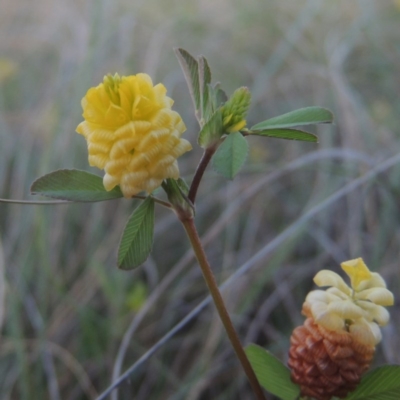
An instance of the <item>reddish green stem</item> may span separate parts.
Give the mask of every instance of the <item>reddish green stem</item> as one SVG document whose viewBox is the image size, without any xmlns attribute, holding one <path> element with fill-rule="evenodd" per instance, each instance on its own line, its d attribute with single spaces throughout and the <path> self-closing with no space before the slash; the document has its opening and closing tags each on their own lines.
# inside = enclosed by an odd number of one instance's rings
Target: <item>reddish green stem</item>
<svg viewBox="0 0 400 400">
<path fill-rule="evenodd" d="M 186 218 L 182 217 L 180 219 L 185 229 L 190 241 L 208 287 L 221 320 L 227 333 L 228 337 L 239 360 L 248 378 L 255 395 L 258 400 L 265 400 L 265 396 L 256 376 L 244 351 L 234 327 L 228 313 L 214 276 L 208 261 L 199 237 L 194 222 L 193 218 Z"/>
<path fill-rule="evenodd" d="M 188 198 L 194 205 L 198 188 L 206 168 L 210 161 L 218 146 L 217 144 L 210 147 L 205 150 L 196 170 L 194 177 L 189 190 Z"/>
</svg>

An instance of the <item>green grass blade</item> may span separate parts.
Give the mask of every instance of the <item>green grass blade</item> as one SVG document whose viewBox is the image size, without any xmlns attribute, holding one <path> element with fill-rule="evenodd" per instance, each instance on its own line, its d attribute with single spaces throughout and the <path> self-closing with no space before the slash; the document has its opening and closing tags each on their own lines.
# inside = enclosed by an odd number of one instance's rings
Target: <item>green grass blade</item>
<svg viewBox="0 0 400 400">
<path fill-rule="evenodd" d="M 245 349 L 246 354 L 261 386 L 271 393 L 283 400 L 292 400 L 296 399 L 300 392 L 299 387 L 291 381 L 289 369 L 278 359 L 266 350 L 254 344 L 250 344 Z"/>
<path fill-rule="evenodd" d="M 239 172 L 245 161 L 248 153 L 248 145 L 246 139 L 238 132 L 234 132 L 229 134 L 217 150 L 212 160 L 212 164 L 215 171 L 221 174 L 228 179 L 233 179 L 235 175 Z"/>
<path fill-rule="evenodd" d="M 299 126 L 315 124 L 326 123 L 332 123 L 333 119 L 333 114 L 327 109 L 319 107 L 314 106 L 312 107 L 308 107 L 295 110 L 267 120 L 261 122 L 251 127 L 251 130 L 261 130 L 281 128 L 289 128 L 295 126 Z"/>
<path fill-rule="evenodd" d="M 318 142 L 318 137 L 315 135 L 308 132 L 296 129 L 267 129 L 269 130 L 253 131 L 246 131 L 250 135 L 254 135 L 272 137 L 281 139 L 292 140 L 304 141 L 311 142 Z"/>
<path fill-rule="evenodd" d="M 357 389 L 348 396 L 347 395 L 346 400 L 400 400 L 400 365 L 385 365 L 387 366 L 380 367 L 370 372 L 362 378 L 361 382 Z"/>
<path fill-rule="evenodd" d="M 117 187 L 110 191 L 106 191 L 103 184 L 103 179 L 99 176 L 85 171 L 73 169 L 63 169 L 54 171 L 39 178 L 32 183 L 31 190 L 31 194 L 39 194 L 53 198 L 79 202 L 95 202 L 109 200 L 124 197 L 119 187 Z"/>
<path fill-rule="evenodd" d="M 147 197 L 140 206 L 135 209 L 130 218 L 124 230 L 120 243 L 118 254 L 118 267 L 127 270 L 132 269 L 142 264 L 147 258 L 150 253 L 152 247 L 154 230 L 154 201 L 152 197 Z"/>
</svg>

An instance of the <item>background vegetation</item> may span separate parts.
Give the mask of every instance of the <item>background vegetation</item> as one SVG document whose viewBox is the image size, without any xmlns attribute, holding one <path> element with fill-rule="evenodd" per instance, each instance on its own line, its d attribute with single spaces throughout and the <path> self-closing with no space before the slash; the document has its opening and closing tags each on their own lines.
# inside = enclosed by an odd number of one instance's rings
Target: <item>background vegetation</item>
<svg viewBox="0 0 400 400">
<path fill-rule="evenodd" d="M 28 193 L 33 179 L 58 168 L 78 168 L 100 173 L 88 166 L 85 140 L 73 132 L 81 119 L 80 100 L 90 86 L 97 85 L 106 73 L 134 74 L 142 71 L 165 83 L 188 127 L 186 137 L 195 144 L 197 128 L 187 89 L 172 48 L 177 46 L 207 57 L 216 81 L 221 81 L 228 93 L 245 84 L 254 94 L 248 125 L 293 109 L 311 105 L 330 107 L 336 117 L 335 125 L 318 127 L 319 145 L 250 137 L 248 165 L 235 181 L 227 182 L 210 170 L 200 189 L 197 221 L 218 281 L 222 282 L 260 250 L 248 273 L 233 282 L 223 294 L 244 343 L 257 342 L 285 361 L 292 328 L 304 321 L 299 309 L 317 271 L 324 268 L 339 270 L 339 262 L 362 256 L 369 267 L 384 276 L 399 302 L 400 296 L 400 164 L 395 162 L 359 185 L 346 186 L 400 152 L 399 131 L 400 1 L 238 0 L 91 0 L 7 0 L 0 2 L 0 198 L 38 200 Z M 14 400 L 45 399 L 92 400 L 109 385 L 116 362 L 123 372 L 207 296 L 206 288 L 181 227 L 172 214 L 158 208 L 154 249 L 151 258 L 134 273 L 116 269 L 116 247 L 126 219 L 136 204 L 123 200 L 89 205 L 28 206 L 0 204 L 0 398 Z M 118 399 L 187 400 L 204 399 L 251 399 L 249 389 L 212 306 L 206 308 L 136 371 L 120 389 Z M 394 306 L 374 363 L 400 363 L 400 310 Z M 201 153 L 197 148 L 179 161 L 183 177 L 190 179 Z M 324 200 L 342 190 L 344 194 L 326 207 L 319 208 Z M 312 209 L 315 215 L 299 224 L 299 218 Z M 129 345 L 117 354 L 125 334 Z"/>
</svg>

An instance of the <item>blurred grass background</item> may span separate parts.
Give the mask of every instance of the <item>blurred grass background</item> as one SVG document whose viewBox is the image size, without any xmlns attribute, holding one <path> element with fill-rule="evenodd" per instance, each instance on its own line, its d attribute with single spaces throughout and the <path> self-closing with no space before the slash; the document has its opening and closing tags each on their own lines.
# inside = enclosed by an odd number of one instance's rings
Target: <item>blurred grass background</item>
<svg viewBox="0 0 400 400">
<path fill-rule="evenodd" d="M 335 114 L 335 125 L 318 127 L 319 145 L 249 137 L 251 148 L 246 169 L 231 183 L 209 171 L 199 191 L 197 217 L 200 234 L 205 235 L 206 251 L 220 283 L 297 219 L 350 182 L 400 152 L 399 134 L 400 94 L 400 1 L 246 0 L 189 0 L 185 2 L 174 0 L 56 0 L 4 0 L 0 2 L 0 198 L 35 199 L 28 191 L 33 179 L 58 168 L 79 168 L 101 174 L 88 166 L 85 140 L 73 132 L 81 119 L 80 101 L 88 88 L 98 84 L 106 73 L 132 74 L 145 72 L 166 85 L 188 127 L 186 137 L 195 144 L 197 129 L 186 85 L 172 49 L 179 46 L 208 58 L 215 82 L 220 80 L 228 93 L 245 84 L 254 94 L 248 125 L 299 107 L 314 105 L 329 107 Z M 136 203 L 125 200 L 89 205 L 28 206 L 0 204 L 0 398 L 14 400 L 45 399 L 94 400 L 110 383 L 117 364 L 123 372 L 200 302 L 208 293 L 178 221 L 168 212 L 158 208 L 154 250 L 149 260 L 135 272 L 122 272 L 115 267 L 117 246 L 124 224 Z M 383 274 L 390 288 L 400 300 L 400 166 L 395 165 L 347 194 L 309 220 L 289 238 L 269 252 L 223 293 L 243 343 L 256 342 L 286 361 L 290 332 L 303 321 L 300 311 L 306 293 L 313 287 L 312 276 L 323 267 L 339 271 L 339 262 L 361 256 L 370 268 Z M 140 368 L 119 390 L 118 399 L 204 399 L 252 399 L 251 393 L 212 307 L 207 308 Z M 383 329 L 383 341 L 376 352 L 375 365 L 400 362 L 400 309 L 391 307 L 392 323 Z M 190 181 L 201 153 L 197 148 L 180 159 L 181 174 Z M 128 345 L 118 351 L 124 336 Z M 229 203 L 229 213 L 222 214 Z"/>
</svg>

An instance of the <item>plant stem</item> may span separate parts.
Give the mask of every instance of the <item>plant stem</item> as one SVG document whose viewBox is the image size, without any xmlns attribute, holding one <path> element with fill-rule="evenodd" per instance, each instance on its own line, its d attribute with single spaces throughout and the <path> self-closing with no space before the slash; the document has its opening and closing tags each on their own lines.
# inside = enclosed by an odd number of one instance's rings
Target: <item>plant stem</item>
<svg viewBox="0 0 400 400">
<path fill-rule="evenodd" d="M 83 203 L 80 201 L 61 200 L 47 201 L 34 201 L 22 200 L 4 199 L 0 198 L 0 203 L 18 204 L 27 205 L 55 205 L 66 204 Z M 159 204 L 167 208 L 171 209 L 172 205 L 169 203 L 159 199 L 153 197 L 154 201 Z M 145 200 L 148 196 L 136 195 L 131 197 L 133 198 L 137 198 L 138 199 Z"/>
<path fill-rule="evenodd" d="M 221 320 L 224 326 L 230 341 L 239 360 L 249 380 L 251 386 L 258 400 L 265 400 L 265 396 L 256 376 L 244 351 L 234 327 L 228 313 L 214 276 L 206 256 L 195 226 L 193 218 L 180 218 L 181 221 L 185 229 L 190 241 L 208 287 Z"/>
<path fill-rule="evenodd" d="M 4 199 L 0 199 L 0 203 L 19 204 L 26 205 L 24 204 L 33 205 L 51 205 L 66 204 L 70 204 L 73 202 L 69 201 L 60 200 L 48 201 L 36 201 L 20 200 Z"/>
<path fill-rule="evenodd" d="M 210 161 L 218 146 L 218 143 L 205 150 L 201 159 L 198 165 L 192 182 L 190 188 L 188 195 L 188 199 L 195 205 L 195 202 L 197 191 L 201 180 L 206 168 Z"/>
</svg>

